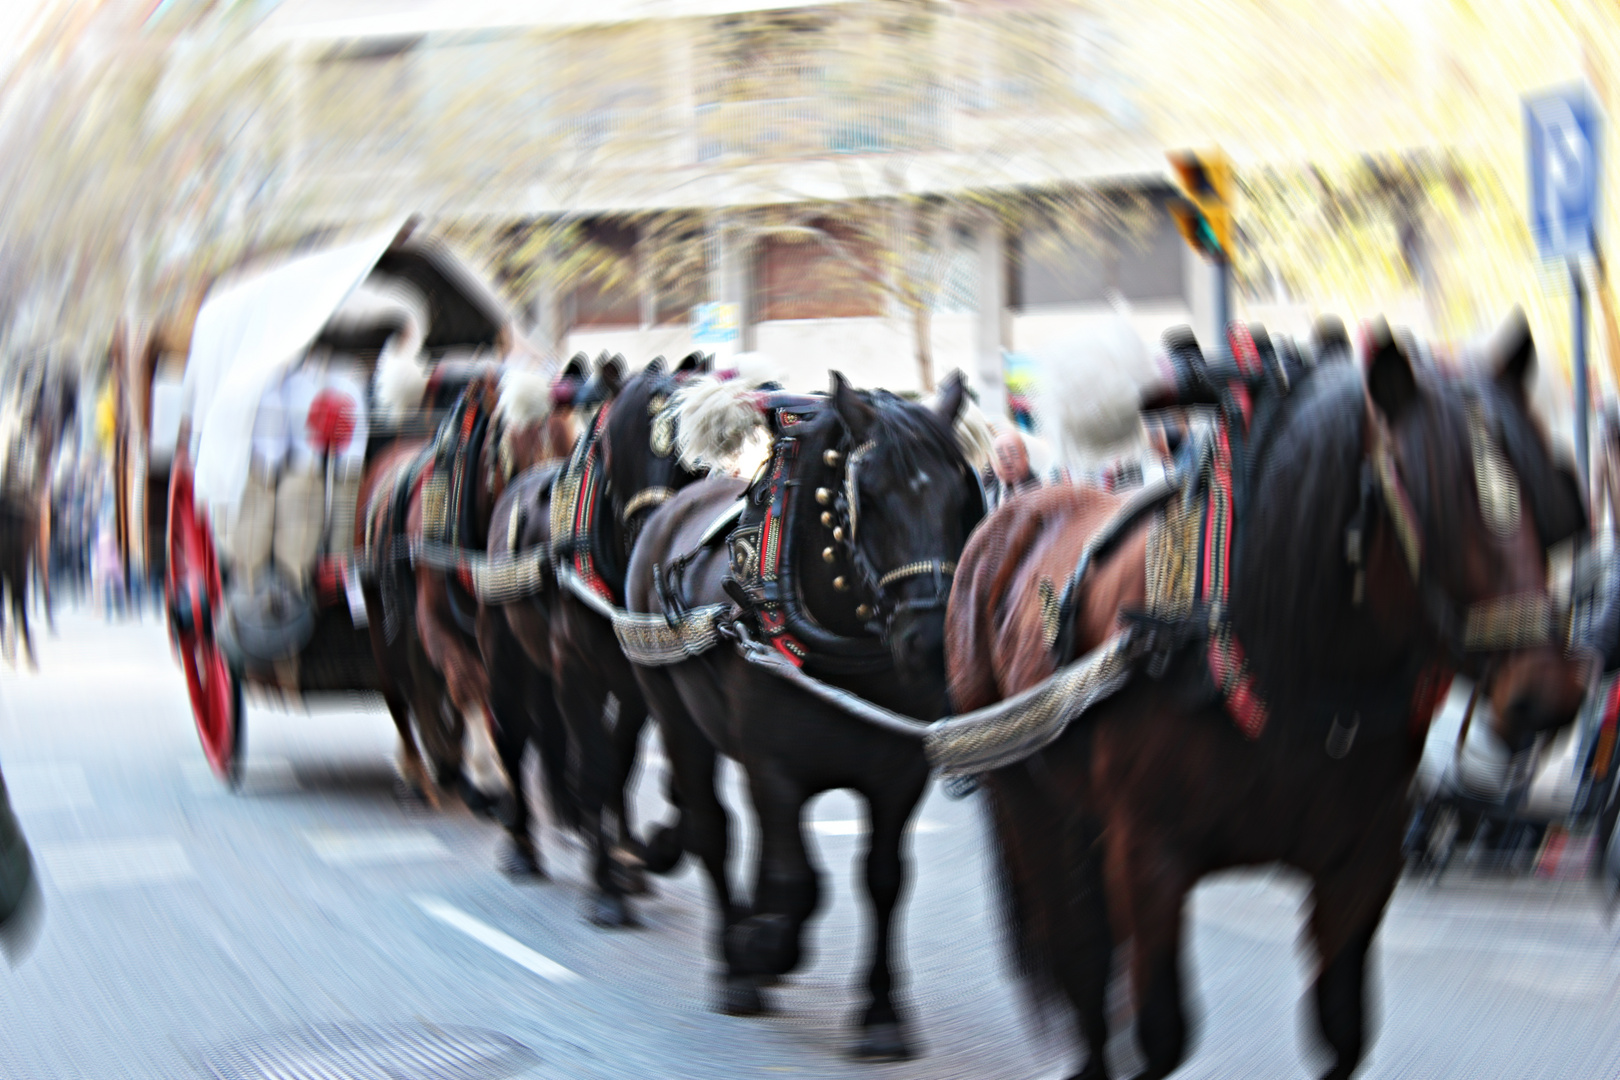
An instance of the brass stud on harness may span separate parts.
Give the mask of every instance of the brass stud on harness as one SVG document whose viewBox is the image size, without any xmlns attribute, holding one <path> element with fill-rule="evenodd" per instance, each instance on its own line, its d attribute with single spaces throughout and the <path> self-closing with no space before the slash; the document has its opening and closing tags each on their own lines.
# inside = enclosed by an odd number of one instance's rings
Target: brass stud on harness
<svg viewBox="0 0 1620 1080">
<path fill-rule="evenodd" d="M 844 531 L 841 526 L 833 527 L 832 534 L 834 540 L 840 542 L 844 540 Z"/>
<path fill-rule="evenodd" d="M 836 449 L 827 449 L 823 455 L 823 459 L 826 464 L 831 467 L 837 467 L 841 461 L 841 455 Z"/>
<path fill-rule="evenodd" d="M 833 584 L 834 588 L 839 591 L 847 591 L 849 587 L 846 578 L 841 575 L 834 577 Z"/>
<path fill-rule="evenodd" d="M 828 563 L 834 562 L 836 558 L 836 552 L 834 548 L 829 546 L 823 550 L 822 555 L 823 559 Z"/>
<path fill-rule="evenodd" d="M 825 527 L 832 527 L 833 523 L 833 518 L 830 511 L 823 511 L 820 516 L 821 524 Z"/>
<path fill-rule="evenodd" d="M 856 610 L 856 614 L 859 619 L 867 620 L 872 617 L 873 611 L 870 605 L 864 603 L 857 606 Z"/>
<path fill-rule="evenodd" d="M 826 488 L 822 487 L 816 489 L 815 496 L 817 503 L 824 506 L 829 505 L 832 497 L 832 492 Z"/>
</svg>

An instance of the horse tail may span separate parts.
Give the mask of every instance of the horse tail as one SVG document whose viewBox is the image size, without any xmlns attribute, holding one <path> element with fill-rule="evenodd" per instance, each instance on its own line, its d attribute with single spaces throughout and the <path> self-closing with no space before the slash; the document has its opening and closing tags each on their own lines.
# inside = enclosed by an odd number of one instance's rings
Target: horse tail
<svg viewBox="0 0 1620 1080">
<path fill-rule="evenodd" d="M 1051 1020 L 1075 1012 L 1074 990 L 1086 985 L 1107 987 L 1114 948 L 1094 845 L 1098 830 L 1054 791 L 1045 761 L 1039 757 L 983 777 L 995 839 L 995 889 L 1000 901 L 1003 941 L 1038 1032 L 1051 1033 Z"/>
</svg>

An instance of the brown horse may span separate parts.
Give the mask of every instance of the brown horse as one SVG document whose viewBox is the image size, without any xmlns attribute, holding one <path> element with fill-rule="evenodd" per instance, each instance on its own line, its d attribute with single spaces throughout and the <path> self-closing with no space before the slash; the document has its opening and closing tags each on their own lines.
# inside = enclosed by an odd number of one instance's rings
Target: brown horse
<svg viewBox="0 0 1620 1080">
<path fill-rule="evenodd" d="M 475 637 L 476 601 L 458 564 L 483 551 L 494 506 L 511 478 L 553 449 L 548 380 L 533 372 L 492 367 L 472 374 L 432 443 L 402 442 L 389 450 L 369 473 L 362 487 L 358 542 L 370 553 L 375 578 L 366 591 L 372 643 L 384 687 L 383 695 L 402 737 L 405 779 L 437 806 L 436 783 L 455 777 L 464 800 L 477 811 L 492 808 L 491 777 L 468 778 L 463 770 L 462 737 L 469 732 L 475 739 L 490 732 L 492 689 Z M 429 777 L 409 731 L 411 714 L 438 776 Z"/>
<path fill-rule="evenodd" d="M 1040 1003 L 1068 1002 L 1090 1054 L 1078 1077 L 1105 1077 L 1106 996 L 1115 946 L 1129 945 L 1129 975 L 1147 1078 L 1171 1074 L 1187 1051 L 1181 961 L 1185 896 L 1202 876 L 1224 868 L 1282 861 L 1313 880 L 1316 1021 L 1334 1060 L 1327 1077 L 1349 1078 L 1366 1043 L 1365 978 L 1369 946 L 1399 876 L 1409 788 L 1434 706 L 1453 670 L 1486 680 L 1499 735 L 1516 750 L 1574 718 L 1585 675 L 1549 638 L 1545 548 L 1585 529 L 1585 507 L 1567 471 L 1556 465 L 1528 410 L 1525 382 L 1534 351 L 1521 319 L 1498 346 L 1495 374 L 1445 373 L 1415 364 L 1380 324 L 1371 338 L 1368 377 L 1344 360 L 1294 369 L 1291 390 L 1258 393 L 1234 477 L 1229 603 L 1178 624 L 1141 616 L 1179 575 L 1168 524 L 1137 523 L 1085 572 L 1070 618 L 1051 599 L 1122 500 L 1100 491 L 1060 487 L 1010 501 L 989 518 L 964 552 L 949 611 L 951 695 L 963 712 L 1002 699 L 1045 679 L 1060 659 L 1047 644 L 1072 634 L 1072 655 L 1088 652 L 1128 624 L 1157 638 L 1149 668 L 1032 757 L 983 776 L 999 846 L 1015 953 Z M 1239 644 L 1235 668 L 1215 663 L 1216 648 Z M 1175 522 L 1179 496 L 1160 521 Z"/>
</svg>

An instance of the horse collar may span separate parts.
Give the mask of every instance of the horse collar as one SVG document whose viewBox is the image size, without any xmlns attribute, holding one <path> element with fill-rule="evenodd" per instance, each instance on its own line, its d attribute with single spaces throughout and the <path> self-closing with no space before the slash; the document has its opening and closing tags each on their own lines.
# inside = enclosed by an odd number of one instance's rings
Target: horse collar
<svg viewBox="0 0 1620 1080">
<path fill-rule="evenodd" d="M 581 435 L 567 464 L 555 482 L 551 503 L 552 560 L 554 566 L 568 565 L 591 590 L 616 605 L 618 598 L 598 570 L 593 544 L 600 505 L 607 493 L 601 440 L 612 401 L 600 407 L 589 428 Z"/>
<path fill-rule="evenodd" d="M 800 526 L 794 495 L 800 485 L 801 441 L 795 433 L 777 437 L 770 458 L 751 492 L 737 527 L 730 536 L 732 595 L 754 620 L 767 641 L 797 667 L 809 662 L 829 672 L 854 673 L 879 671 L 890 663 L 889 652 L 878 638 L 849 638 L 824 629 L 805 608 L 799 585 L 793 536 Z M 824 525 L 838 519 L 841 536 L 835 543 L 850 543 L 844 524 L 849 502 L 846 496 L 821 487 L 814 494 Z M 783 407 L 776 411 L 790 415 L 781 429 L 791 430 L 803 421 L 803 409 Z"/>
</svg>

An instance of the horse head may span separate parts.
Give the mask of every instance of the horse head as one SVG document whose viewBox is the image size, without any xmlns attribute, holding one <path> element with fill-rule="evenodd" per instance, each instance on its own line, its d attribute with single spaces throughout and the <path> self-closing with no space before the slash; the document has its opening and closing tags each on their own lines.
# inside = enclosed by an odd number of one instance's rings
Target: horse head
<svg viewBox="0 0 1620 1080">
<path fill-rule="evenodd" d="M 813 500 L 799 520 L 821 522 L 821 557 L 809 559 L 800 571 L 806 602 L 828 629 L 851 634 L 878 632 L 886 642 L 902 681 L 919 687 L 937 684 L 943 676 L 946 603 L 956 563 L 971 530 L 984 513 L 981 489 L 954 428 L 967 396 L 961 376 L 951 375 L 933 407 L 910 402 L 884 391 L 857 391 L 835 371 L 825 414 L 806 423 L 801 435 L 801 499 Z"/>
<path fill-rule="evenodd" d="M 1495 733 L 1514 751 L 1525 749 L 1539 734 L 1572 722 L 1586 689 L 1586 662 L 1566 652 L 1548 588 L 1548 551 L 1587 530 L 1587 507 L 1571 466 L 1556 456 L 1530 409 L 1528 382 L 1534 363 L 1534 346 L 1522 314 L 1517 312 L 1479 365 L 1452 372 L 1414 365 L 1408 350 L 1380 323 L 1371 330 L 1367 370 L 1369 439 L 1383 500 L 1429 627 L 1457 670 L 1483 682 L 1492 707 Z"/>
</svg>

